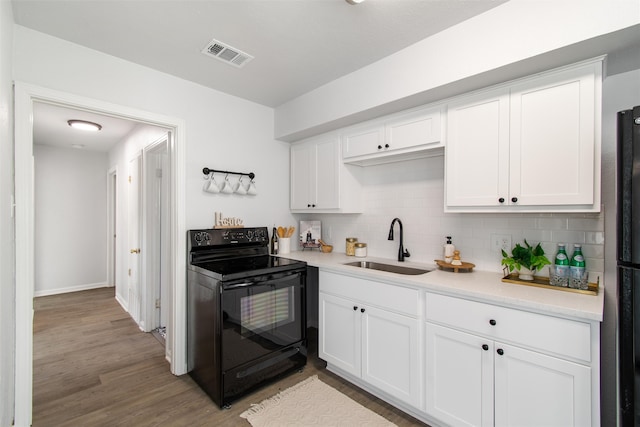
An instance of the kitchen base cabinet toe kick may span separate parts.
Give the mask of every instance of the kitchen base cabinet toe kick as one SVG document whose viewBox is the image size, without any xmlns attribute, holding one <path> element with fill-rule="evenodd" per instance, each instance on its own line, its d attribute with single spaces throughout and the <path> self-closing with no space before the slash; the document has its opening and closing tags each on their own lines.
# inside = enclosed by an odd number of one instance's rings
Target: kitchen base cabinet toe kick
<svg viewBox="0 0 640 427">
<path fill-rule="evenodd" d="M 595 321 L 563 318 L 444 295 L 396 284 L 320 270 L 319 281 L 319 357 L 327 362 L 326 368 L 431 426 L 537 426 L 579 427 L 600 425 L 599 323 Z"/>
</svg>

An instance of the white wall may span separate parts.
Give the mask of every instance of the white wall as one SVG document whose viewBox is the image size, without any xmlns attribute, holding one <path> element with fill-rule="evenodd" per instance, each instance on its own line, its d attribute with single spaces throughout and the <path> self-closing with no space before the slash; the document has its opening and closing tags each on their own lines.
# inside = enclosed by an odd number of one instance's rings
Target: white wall
<svg viewBox="0 0 640 427">
<path fill-rule="evenodd" d="M 106 189 L 107 153 L 39 145 L 34 145 L 35 233 L 36 238 L 35 253 L 35 296 L 48 295 L 106 286 L 106 232 L 107 202 Z"/>
<path fill-rule="evenodd" d="M 551 2 L 547 0 L 511 0 L 486 12 L 423 40 L 383 59 L 307 93 L 276 108 L 276 137 L 288 141 L 299 139 L 379 115 L 440 99 L 474 89 L 595 56 L 602 53 L 603 43 L 596 43 L 587 49 L 583 46 L 557 54 L 559 49 L 640 23 L 640 3 L 636 0 L 559 0 Z"/>
<path fill-rule="evenodd" d="M 226 216 L 242 217 L 246 226 L 258 226 L 292 222 L 288 208 L 289 144 L 273 140 L 273 110 L 181 79 L 16 25 L 15 38 L 14 77 L 18 80 L 40 86 L 167 116 L 184 119 L 186 123 L 186 193 L 185 219 L 187 229 L 209 227 L 213 224 L 214 211 L 220 211 Z M 215 195 L 202 192 L 202 167 L 255 172 L 259 194 L 254 197 Z"/>
<path fill-rule="evenodd" d="M 12 202 L 13 188 L 13 120 L 12 75 L 13 18 L 11 2 L 5 1 L 0 1 L 0 389 L 0 425 L 7 426 L 12 423 L 14 411 L 15 305 L 14 254 L 14 231 L 13 220 L 10 206 Z"/>
</svg>

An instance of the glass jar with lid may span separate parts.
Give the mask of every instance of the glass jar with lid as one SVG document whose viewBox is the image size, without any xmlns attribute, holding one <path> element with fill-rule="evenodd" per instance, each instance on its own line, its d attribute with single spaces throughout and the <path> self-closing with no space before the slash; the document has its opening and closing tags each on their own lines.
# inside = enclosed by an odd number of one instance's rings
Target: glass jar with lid
<svg viewBox="0 0 640 427">
<path fill-rule="evenodd" d="M 367 255 L 367 244 L 362 242 L 359 242 L 355 243 L 355 256 L 358 257 L 366 257 Z"/>
<path fill-rule="evenodd" d="M 351 237 L 347 238 L 346 239 L 346 245 L 345 252 L 347 256 L 354 256 L 355 254 L 355 245 L 357 241 L 357 238 Z"/>
</svg>

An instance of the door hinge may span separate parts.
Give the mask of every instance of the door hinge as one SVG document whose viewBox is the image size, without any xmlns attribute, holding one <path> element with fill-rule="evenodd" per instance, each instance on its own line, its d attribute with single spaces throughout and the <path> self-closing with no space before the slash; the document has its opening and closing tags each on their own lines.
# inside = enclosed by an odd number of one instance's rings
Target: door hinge
<svg viewBox="0 0 640 427">
<path fill-rule="evenodd" d="M 157 178 L 161 178 L 163 176 L 162 173 L 163 172 L 162 169 L 158 168 L 157 170 L 156 168 L 156 176 Z"/>
<path fill-rule="evenodd" d="M 131 276 L 132 271 L 130 267 L 128 270 L 128 275 Z"/>
<path fill-rule="evenodd" d="M 156 299 L 155 304 L 155 308 L 159 309 L 160 307 L 161 309 L 161 303 L 160 299 Z"/>
<path fill-rule="evenodd" d="M 128 182 L 131 183 L 132 181 L 132 176 L 128 176 Z"/>
</svg>

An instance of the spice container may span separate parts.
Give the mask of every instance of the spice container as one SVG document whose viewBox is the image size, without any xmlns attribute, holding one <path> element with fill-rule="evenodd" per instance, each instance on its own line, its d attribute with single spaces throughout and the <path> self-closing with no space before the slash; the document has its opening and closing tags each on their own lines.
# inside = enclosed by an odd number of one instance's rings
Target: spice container
<svg viewBox="0 0 640 427">
<path fill-rule="evenodd" d="M 365 243 L 357 242 L 359 243 L 355 243 L 355 256 L 358 257 L 366 257 L 367 255 L 367 244 Z"/>
<path fill-rule="evenodd" d="M 345 251 L 346 255 L 350 256 L 354 256 L 355 254 L 355 245 L 357 241 L 357 238 L 349 237 L 351 238 L 346 238 L 346 247 Z"/>
</svg>

